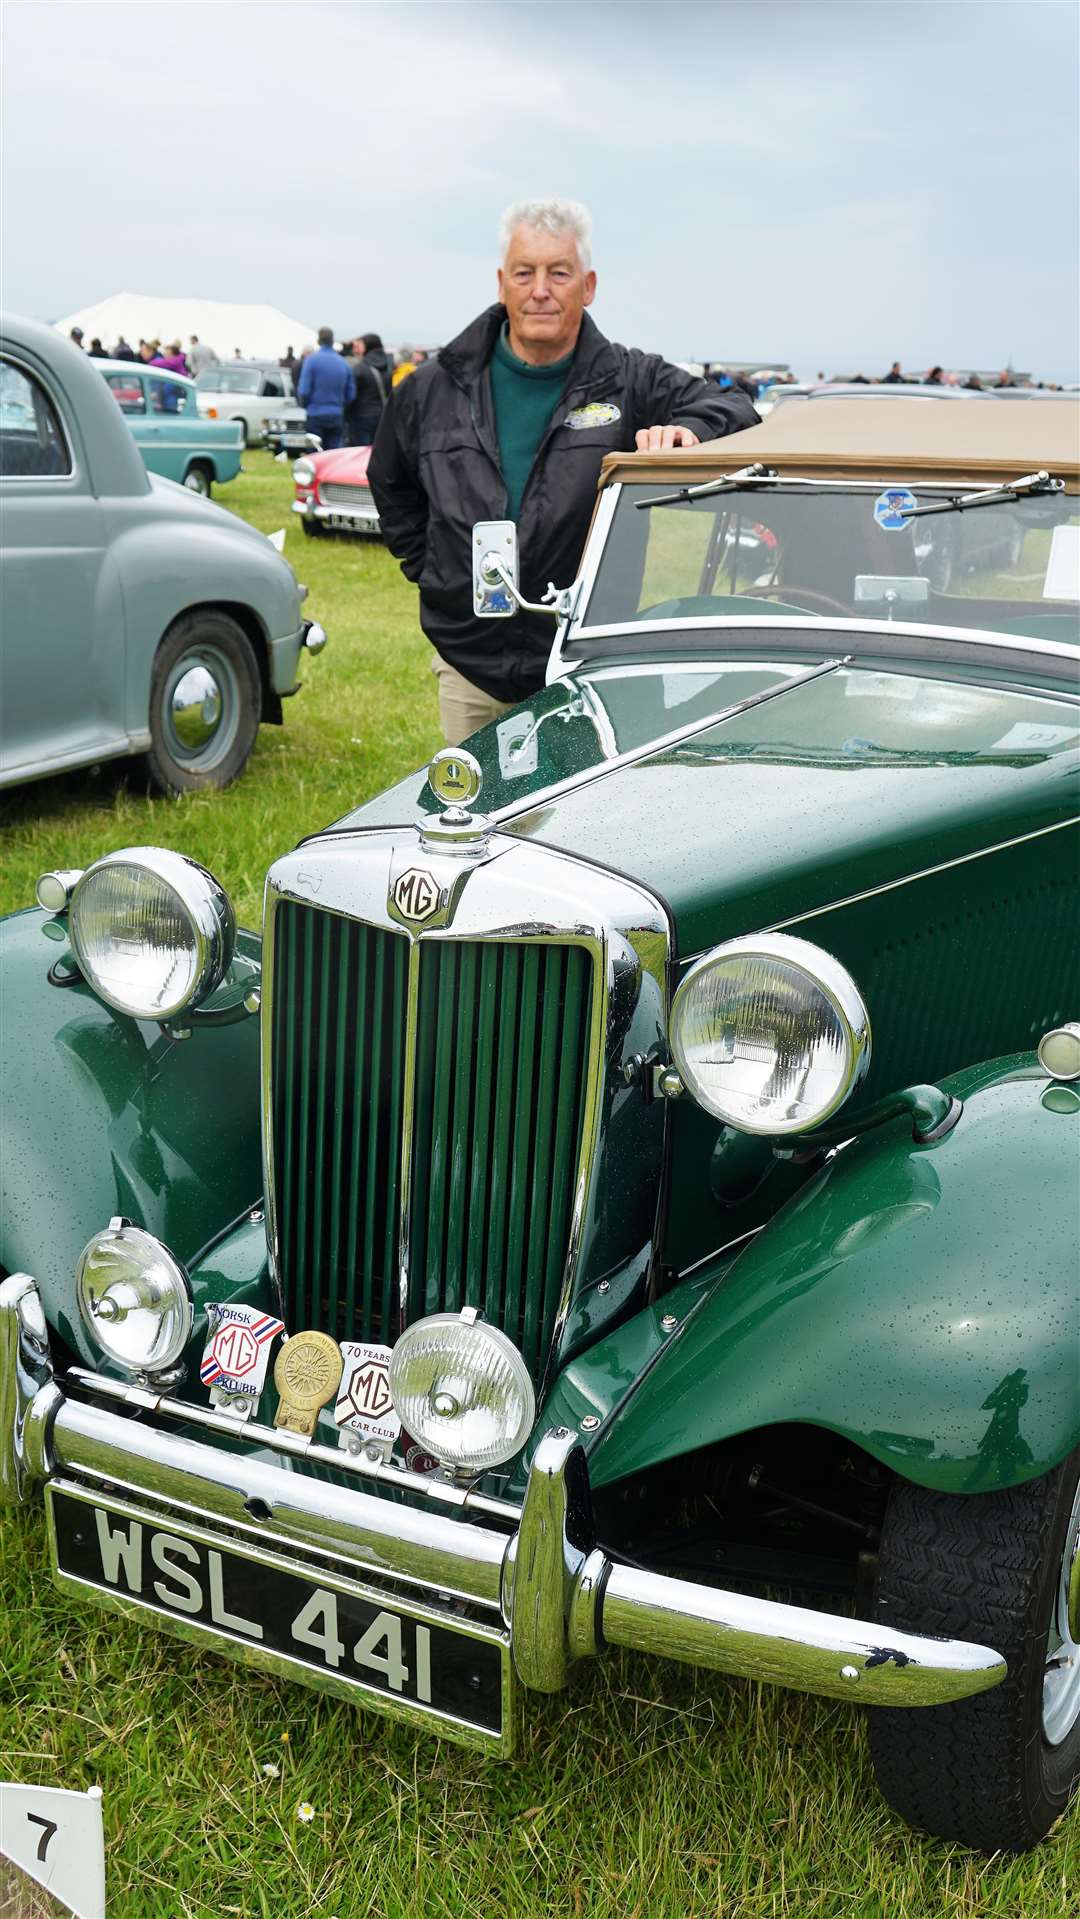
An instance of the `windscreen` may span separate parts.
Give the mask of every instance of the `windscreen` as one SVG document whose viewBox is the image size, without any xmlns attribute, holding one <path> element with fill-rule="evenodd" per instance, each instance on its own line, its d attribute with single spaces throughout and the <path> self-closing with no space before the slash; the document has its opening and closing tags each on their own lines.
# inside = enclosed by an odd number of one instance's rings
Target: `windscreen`
<svg viewBox="0 0 1080 1919">
<path fill-rule="evenodd" d="M 199 390 L 206 392 L 228 392 L 257 395 L 261 376 L 257 369 L 235 367 L 237 368 L 210 368 L 199 375 L 196 383 Z"/>
<path fill-rule="evenodd" d="M 1009 503 L 909 518 L 909 507 L 944 503 L 950 497 L 944 488 L 799 488 L 779 483 L 678 504 L 639 506 L 658 495 L 656 485 L 624 486 L 583 620 L 584 627 L 701 619 L 801 618 L 891 620 L 1006 632 L 1076 642 L 1080 634 L 1080 501 L 1064 494 L 1029 496 Z"/>
</svg>

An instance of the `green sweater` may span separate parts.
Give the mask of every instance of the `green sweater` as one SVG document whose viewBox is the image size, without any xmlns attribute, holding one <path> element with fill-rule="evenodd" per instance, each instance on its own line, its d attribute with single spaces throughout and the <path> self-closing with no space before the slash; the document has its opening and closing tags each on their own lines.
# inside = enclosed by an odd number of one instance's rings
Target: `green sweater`
<svg viewBox="0 0 1080 1919">
<path fill-rule="evenodd" d="M 538 447 L 565 387 L 574 353 L 548 365 L 531 365 L 519 359 L 510 348 L 505 324 L 495 344 L 490 364 L 490 371 L 497 437 L 508 498 L 507 514 L 517 520 L 522 498 Z"/>
</svg>

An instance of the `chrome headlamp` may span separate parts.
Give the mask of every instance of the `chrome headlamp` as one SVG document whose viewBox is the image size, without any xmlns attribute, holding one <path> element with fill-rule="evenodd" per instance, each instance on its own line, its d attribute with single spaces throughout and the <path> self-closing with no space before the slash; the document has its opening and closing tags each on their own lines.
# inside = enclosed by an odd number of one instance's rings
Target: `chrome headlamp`
<svg viewBox="0 0 1080 1919">
<path fill-rule="evenodd" d="M 107 1357 L 131 1374 L 160 1374 L 175 1365 L 190 1339 L 194 1317 L 190 1285 L 184 1270 L 157 1238 L 121 1218 L 114 1218 L 107 1229 L 91 1238 L 76 1265 L 76 1291 L 80 1314 L 92 1341 Z"/>
<path fill-rule="evenodd" d="M 294 481 L 298 486 L 311 487 L 315 480 L 315 469 L 309 460 L 301 458 L 294 462 L 292 471 Z"/>
<path fill-rule="evenodd" d="M 504 1332 L 478 1320 L 475 1309 L 467 1308 L 460 1314 L 436 1313 L 407 1327 L 394 1347 L 389 1365 L 389 1386 L 394 1405 L 406 1431 L 446 1466 L 477 1473 L 510 1460 L 526 1441 L 535 1420 L 535 1395 L 525 1362 Z"/>
<path fill-rule="evenodd" d="M 869 1064 L 871 1040 L 868 1014 L 855 982 L 840 963 L 811 943 L 779 933 L 739 938 L 717 948 L 691 968 L 674 997 L 670 1023 L 671 1050 L 686 1089 L 710 1113 L 743 1132 L 771 1136 L 795 1134 L 818 1126 L 840 1107 L 862 1079 Z"/>
<path fill-rule="evenodd" d="M 175 852 L 154 848 L 131 848 L 112 853 L 88 868 L 74 887 L 69 912 L 69 931 L 75 956 L 87 982 L 107 1005 L 134 1018 L 161 1021 L 171 1019 L 206 999 L 220 985 L 232 960 L 236 933 L 235 913 L 223 888 L 201 865 Z"/>
</svg>

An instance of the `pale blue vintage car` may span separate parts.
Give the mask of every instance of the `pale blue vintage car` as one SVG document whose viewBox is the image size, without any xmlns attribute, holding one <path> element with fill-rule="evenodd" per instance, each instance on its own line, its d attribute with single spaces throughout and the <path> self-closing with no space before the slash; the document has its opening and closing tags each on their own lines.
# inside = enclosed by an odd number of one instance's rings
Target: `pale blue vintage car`
<svg viewBox="0 0 1080 1919">
<path fill-rule="evenodd" d="M 320 651 L 327 636 L 302 613 L 306 591 L 270 539 L 211 501 L 148 470 L 98 366 L 49 327 L 0 316 L 0 563 L 4 572 L 0 645 L 0 787 L 120 756 L 144 755 L 153 784 L 171 794 L 228 783 L 243 771 L 261 722 L 281 723 L 284 698 L 295 691 L 301 650 Z"/>
<path fill-rule="evenodd" d="M 242 425 L 236 421 L 211 420 L 199 415 L 194 381 L 141 362 L 96 360 L 97 367 L 121 409 L 149 471 L 178 482 L 196 492 L 209 496 L 213 483 L 223 484 L 239 474 L 244 437 Z"/>
</svg>

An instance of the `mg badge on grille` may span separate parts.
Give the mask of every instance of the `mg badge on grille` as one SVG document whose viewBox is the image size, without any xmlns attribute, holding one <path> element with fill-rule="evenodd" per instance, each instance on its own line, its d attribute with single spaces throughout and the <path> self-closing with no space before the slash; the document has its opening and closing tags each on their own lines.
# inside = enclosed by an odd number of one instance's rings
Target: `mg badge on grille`
<svg viewBox="0 0 1080 1919">
<path fill-rule="evenodd" d="M 391 898 L 402 917 L 418 923 L 426 921 L 437 911 L 441 898 L 441 891 L 434 877 L 423 868 L 413 867 L 403 872 L 394 883 L 391 892 Z"/>
<path fill-rule="evenodd" d="M 390 1347 L 342 1340 L 340 1347 L 345 1365 L 333 1416 L 341 1431 L 341 1444 L 349 1451 L 374 1446 L 387 1457 L 400 1429 L 400 1421 L 394 1409 L 389 1387 Z"/>
</svg>

